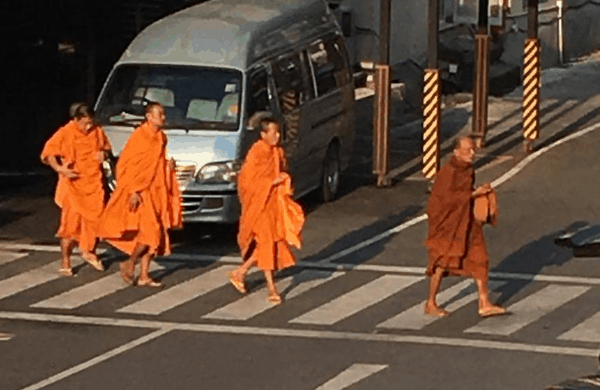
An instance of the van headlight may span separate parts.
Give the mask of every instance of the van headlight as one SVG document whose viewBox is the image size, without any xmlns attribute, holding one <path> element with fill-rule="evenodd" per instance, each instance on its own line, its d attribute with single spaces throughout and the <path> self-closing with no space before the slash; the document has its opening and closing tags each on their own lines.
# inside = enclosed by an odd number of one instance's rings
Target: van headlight
<svg viewBox="0 0 600 390">
<path fill-rule="evenodd" d="M 235 182 L 240 166 L 238 162 L 232 161 L 227 162 L 209 163 L 202 167 L 196 176 L 196 181 L 203 183 L 230 183 Z"/>
</svg>

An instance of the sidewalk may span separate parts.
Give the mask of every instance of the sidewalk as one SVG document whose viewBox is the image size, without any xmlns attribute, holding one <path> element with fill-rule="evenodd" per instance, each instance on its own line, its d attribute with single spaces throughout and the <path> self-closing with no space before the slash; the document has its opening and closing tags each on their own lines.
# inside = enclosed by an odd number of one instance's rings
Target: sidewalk
<svg viewBox="0 0 600 390">
<path fill-rule="evenodd" d="M 540 114 L 540 138 L 533 143 L 534 150 L 557 140 L 594 122 L 597 112 L 596 96 L 598 92 L 597 84 L 600 80 L 600 51 L 573 62 L 562 68 L 552 68 L 542 71 Z M 505 164 L 507 169 L 526 156 L 523 146 L 522 129 L 522 86 L 502 98 L 492 97 L 488 98 L 488 131 L 486 137 L 486 146 L 478 151 L 476 167 L 483 170 Z M 391 127 L 390 168 L 389 177 L 396 182 L 404 180 L 427 180 L 421 173 L 422 135 L 422 118 L 414 119 L 421 114 L 413 110 L 403 116 L 393 115 L 392 122 L 405 122 Z M 446 98 L 447 106 L 442 107 L 440 138 L 441 163 L 451 154 L 453 141 L 456 137 L 471 134 L 472 106 L 471 96 L 465 94 Z M 363 99 L 367 98 L 372 102 L 369 92 L 359 88 L 356 95 Z M 364 142 L 372 142 L 372 137 L 365 133 L 359 138 Z M 453 100 L 462 99 L 463 103 L 453 104 Z M 396 109 L 392 105 L 392 113 Z"/>
</svg>

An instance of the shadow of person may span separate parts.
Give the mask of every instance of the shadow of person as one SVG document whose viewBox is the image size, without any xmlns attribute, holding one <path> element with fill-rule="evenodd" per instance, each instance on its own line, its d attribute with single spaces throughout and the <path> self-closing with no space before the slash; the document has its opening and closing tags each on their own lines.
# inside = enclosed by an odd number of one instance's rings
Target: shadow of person
<svg viewBox="0 0 600 390">
<path fill-rule="evenodd" d="M 384 251 L 386 245 L 395 235 L 393 229 L 413 217 L 423 210 L 422 206 L 410 205 L 399 213 L 389 215 L 371 224 L 353 231 L 339 238 L 317 253 L 301 260 L 304 268 L 311 268 L 309 263 L 313 262 L 316 269 L 309 272 L 298 272 L 295 268 L 282 271 L 278 276 L 279 279 L 292 275 L 292 283 L 279 293 L 284 297 L 303 283 L 330 278 L 334 275 L 337 260 L 344 259 L 343 266 L 337 262 L 344 271 L 351 270 L 356 266 L 372 259 Z M 373 237 L 379 238 L 374 241 Z"/>
<path fill-rule="evenodd" d="M 511 280 L 500 289 L 500 295 L 497 300 L 497 303 L 502 305 L 532 282 L 535 275 L 540 274 L 543 269 L 547 267 L 564 265 L 574 257 L 572 251 L 567 248 L 557 245 L 555 241 L 557 237 L 566 233 L 578 230 L 588 225 L 586 221 L 575 221 L 565 228 L 543 236 L 536 240 L 529 243 L 518 249 L 503 260 L 495 267 L 490 270 L 490 280 L 496 279 L 496 276 L 502 276 L 502 272 L 524 274 L 528 275 L 522 279 L 515 280 Z"/>
</svg>

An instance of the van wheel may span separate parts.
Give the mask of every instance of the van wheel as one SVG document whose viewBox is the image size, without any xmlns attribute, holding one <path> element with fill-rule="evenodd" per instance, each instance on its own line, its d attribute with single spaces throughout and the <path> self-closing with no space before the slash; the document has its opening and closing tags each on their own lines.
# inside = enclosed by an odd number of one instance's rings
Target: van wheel
<svg viewBox="0 0 600 390">
<path fill-rule="evenodd" d="M 336 144 L 331 144 L 327 152 L 323 165 L 321 187 L 321 194 L 323 202 L 332 202 L 337 196 L 339 191 L 341 180 L 341 166 L 339 158 L 339 148 Z"/>
</svg>

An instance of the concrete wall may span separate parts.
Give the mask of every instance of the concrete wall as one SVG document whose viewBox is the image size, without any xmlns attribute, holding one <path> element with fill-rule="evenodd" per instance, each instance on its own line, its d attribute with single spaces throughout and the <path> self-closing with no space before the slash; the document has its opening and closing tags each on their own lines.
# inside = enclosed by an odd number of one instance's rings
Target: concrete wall
<svg viewBox="0 0 600 390">
<path fill-rule="evenodd" d="M 392 15 L 390 45 L 390 60 L 393 65 L 411 58 L 420 63 L 424 60 L 427 47 L 427 0 L 392 0 Z M 594 51 L 600 48 L 600 0 L 563 0 L 563 56 L 565 62 Z M 356 60 L 377 60 L 379 51 L 379 0 L 329 0 L 352 10 L 355 26 L 355 36 L 347 40 L 355 53 Z M 555 0 L 549 0 L 540 5 L 538 35 L 542 44 L 542 68 L 560 65 L 558 19 L 558 10 Z M 504 32 L 501 36 L 505 52 L 501 59 L 506 62 L 522 66 L 523 56 L 523 49 L 527 28 L 527 13 L 519 8 L 514 14 L 508 14 L 506 18 Z M 440 0 L 442 19 L 452 14 L 455 0 Z M 443 22 L 444 30 L 441 34 L 454 28 Z"/>
</svg>

